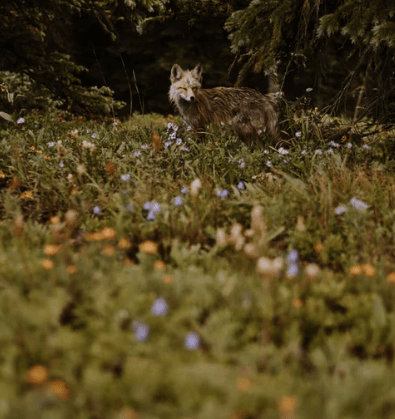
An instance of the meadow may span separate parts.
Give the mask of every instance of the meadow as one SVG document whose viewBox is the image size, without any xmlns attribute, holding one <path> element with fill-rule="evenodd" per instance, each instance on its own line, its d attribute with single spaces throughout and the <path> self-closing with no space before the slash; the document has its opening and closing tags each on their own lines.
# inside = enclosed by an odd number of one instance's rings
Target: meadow
<svg viewBox="0 0 395 419">
<path fill-rule="evenodd" d="M 265 140 L 252 149 L 239 142 L 226 126 L 211 127 L 204 139 L 195 136 L 175 118 L 156 115 L 135 116 L 127 120 L 89 121 L 64 112 L 43 114 L 33 113 L 0 124 L 0 419 L 66 419 L 374 419 L 395 417 L 395 240 L 394 134 L 361 121 L 351 129 L 340 119 L 325 117 L 312 110 L 290 120 L 285 141 L 277 146 Z"/>
</svg>

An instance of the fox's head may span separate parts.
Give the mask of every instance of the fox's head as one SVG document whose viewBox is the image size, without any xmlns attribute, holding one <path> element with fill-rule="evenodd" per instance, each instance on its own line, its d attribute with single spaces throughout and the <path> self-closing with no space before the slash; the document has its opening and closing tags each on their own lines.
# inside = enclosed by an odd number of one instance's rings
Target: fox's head
<svg viewBox="0 0 395 419">
<path fill-rule="evenodd" d="M 170 90 L 170 96 L 171 100 L 176 101 L 180 98 L 186 101 L 191 102 L 195 101 L 198 91 L 201 86 L 202 80 L 202 68 L 199 63 L 194 69 L 190 70 L 183 71 L 181 67 L 177 64 L 174 64 L 171 70 L 170 80 L 172 84 Z"/>
</svg>

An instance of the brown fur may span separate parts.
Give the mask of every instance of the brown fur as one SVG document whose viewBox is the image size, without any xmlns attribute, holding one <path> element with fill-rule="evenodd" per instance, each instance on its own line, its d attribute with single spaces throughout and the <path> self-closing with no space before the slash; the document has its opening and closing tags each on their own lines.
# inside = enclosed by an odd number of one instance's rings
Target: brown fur
<svg viewBox="0 0 395 419">
<path fill-rule="evenodd" d="M 210 123 L 229 123 L 238 137 L 248 145 L 259 139 L 258 129 L 266 128 L 268 135 L 276 140 L 279 138 L 277 122 L 278 118 L 274 102 L 269 98 L 250 88 L 235 88 L 219 87 L 211 89 L 201 89 L 202 77 L 202 69 L 199 63 L 193 70 L 183 71 L 178 64 L 174 64 L 171 71 L 169 97 L 170 101 L 176 105 L 184 121 L 197 131 L 201 131 Z"/>
</svg>

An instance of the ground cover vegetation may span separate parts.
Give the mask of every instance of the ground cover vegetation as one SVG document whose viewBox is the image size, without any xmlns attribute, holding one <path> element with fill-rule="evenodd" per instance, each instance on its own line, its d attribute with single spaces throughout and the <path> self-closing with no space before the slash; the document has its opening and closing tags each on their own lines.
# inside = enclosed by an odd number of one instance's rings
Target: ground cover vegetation
<svg viewBox="0 0 395 419">
<path fill-rule="evenodd" d="M 61 113 L 30 115 L 2 125 L 0 171 L 1 192 L 0 255 L 0 417 L 5 418 L 168 418 L 393 418 L 395 308 L 393 133 L 382 131 L 370 136 L 361 122 L 350 131 L 341 119 L 323 118 L 313 109 L 289 121 L 283 144 L 270 144 L 262 134 L 262 143 L 251 150 L 237 140 L 227 126 L 211 127 L 203 141 L 175 119 L 157 115 L 137 116 L 126 122 L 115 120 L 96 122 Z"/>
<path fill-rule="evenodd" d="M 0 3 L 0 313 L 0 418 L 160 419 L 310 419 L 393 418 L 395 414 L 394 346 L 395 342 L 395 217 L 393 99 L 394 3 L 379 0 L 363 4 L 358 0 L 320 1 L 163 1 L 9 1 Z M 170 67 L 175 62 L 191 69 L 200 60 L 205 68 L 205 87 L 234 84 L 223 73 L 229 65 L 236 83 L 253 87 L 262 77 L 281 109 L 281 141 L 275 144 L 262 131 L 252 149 L 239 142 L 227 125 L 210 126 L 200 138 L 166 109 Z"/>
</svg>

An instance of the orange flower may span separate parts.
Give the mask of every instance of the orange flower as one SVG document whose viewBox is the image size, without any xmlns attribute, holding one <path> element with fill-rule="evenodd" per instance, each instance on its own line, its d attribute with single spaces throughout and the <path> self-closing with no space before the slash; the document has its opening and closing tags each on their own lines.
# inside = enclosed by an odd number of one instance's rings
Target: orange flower
<svg viewBox="0 0 395 419">
<path fill-rule="evenodd" d="M 20 199 L 34 199 L 33 195 L 33 191 L 26 191 L 24 192 L 20 195 Z"/>
<path fill-rule="evenodd" d="M 61 399 L 64 400 L 69 400 L 70 398 L 70 392 L 68 388 L 67 383 L 63 380 L 59 379 L 55 379 L 50 382 L 50 390 L 57 396 Z"/>
<path fill-rule="evenodd" d="M 60 223 L 60 218 L 57 216 L 52 216 L 50 219 L 50 223 L 53 224 Z"/>
<path fill-rule="evenodd" d="M 395 284 L 395 272 L 392 272 L 388 274 L 386 278 L 386 281 L 391 284 Z"/>
<path fill-rule="evenodd" d="M 130 242 L 127 238 L 123 237 L 119 240 L 118 245 L 118 247 L 121 249 L 127 249 L 131 247 L 131 243 Z"/>
<path fill-rule="evenodd" d="M 357 276 L 361 274 L 362 273 L 362 269 L 360 265 L 355 265 L 350 268 L 349 273 L 354 276 Z"/>
<path fill-rule="evenodd" d="M 165 262 L 161 261 L 156 261 L 154 265 L 155 269 L 158 270 L 164 270 L 166 269 L 166 265 Z"/>
<path fill-rule="evenodd" d="M 102 239 L 107 240 L 114 239 L 116 236 L 116 231 L 114 228 L 106 227 L 104 228 L 103 228 L 101 232 L 102 238 Z"/>
<path fill-rule="evenodd" d="M 245 392 L 250 390 L 252 386 L 252 382 L 250 378 L 246 377 L 239 377 L 237 381 L 237 388 L 241 391 Z"/>
<path fill-rule="evenodd" d="M 321 252 L 324 248 L 324 244 L 320 242 L 314 244 L 314 249 L 316 253 L 317 253 Z"/>
<path fill-rule="evenodd" d="M 27 380 L 30 385 L 40 385 L 44 383 L 45 383 L 48 378 L 48 372 L 47 368 L 43 365 L 34 365 L 29 369 L 27 377 Z"/>
<path fill-rule="evenodd" d="M 70 275 L 71 275 L 77 272 L 77 269 L 75 265 L 68 265 L 66 268 L 67 273 Z"/>
<path fill-rule="evenodd" d="M 43 259 L 41 263 L 43 268 L 46 270 L 52 270 L 54 268 L 54 264 L 52 260 L 48 259 Z"/>
<path fill-rule="evenodd" d="M 156 253 L 158 248 L 158 244 L 152 241 L 148 240 L 147 240 L 140 244 L 140 250 L 145 253 L 150 254 L 154 254 Z"/>
<path fill-rule="evenodd" d="M 61 250 L 61 246 L 54 244 L 49 244 L 44 246 L 44 253 L 49 256 L 52 256 L 60 252 Z"/>
<path fill-rule="evenodd" d="M 115 254 L 115 250 L 114 246 L 109 245 L 105 245 L 102 250 L 102 254 L 103 254 L 110 257 L 114 255 Z"/>
<path fill-rule="evenodd" d="M 376 269 L 370 264 L 364 264 L 360 266 L 365 275 L 369 277 L 374 277 L 376 274 Z"/>
<path fill-rule="evenodd" d="M 173 280 L 171 276 L 172 275 L 166 274 L 168 275 L 164 275 L 163 280 L 164 283 L 167 284 L 171 284 L 169 283 L 173 282 Z"/>
<path fill-rule="evenodd" d="M 294 413 L 296 409 L 297 406 L 297 402 L 294 396 L 283 396 L 280 400 L 280 401 L 278 405 L 279 411 L 284 414 L 287 414 Z"/>
</svg>

